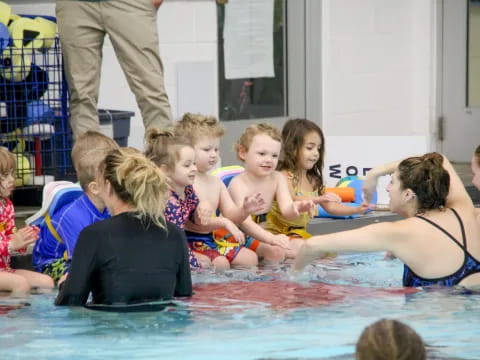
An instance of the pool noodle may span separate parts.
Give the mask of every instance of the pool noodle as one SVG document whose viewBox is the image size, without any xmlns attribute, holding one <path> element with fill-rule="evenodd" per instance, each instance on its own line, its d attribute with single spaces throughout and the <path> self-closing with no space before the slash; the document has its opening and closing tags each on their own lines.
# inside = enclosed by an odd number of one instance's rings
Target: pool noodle
<svg viewBox="0 0 480 360">
<path fill-rule="evenodd" d="M 5 25 L 8 26 L 11 14 L 11 7 L 7 4 L 4 2 L 0 2 L 0 23 Z"/>
</svg>

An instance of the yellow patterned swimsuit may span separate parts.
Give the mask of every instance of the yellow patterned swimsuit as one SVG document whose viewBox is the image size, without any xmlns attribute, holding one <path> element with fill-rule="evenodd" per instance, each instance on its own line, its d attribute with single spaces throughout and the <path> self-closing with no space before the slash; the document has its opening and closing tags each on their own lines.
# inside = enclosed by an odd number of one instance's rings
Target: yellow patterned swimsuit
<svg viewBox="0 0 480 360">
<path fill-rule="evenodd" d="M 271 209 L 267 215 L 266 230 L 274 234 L 284 234 L 291 237 L 301 238 L 306 239 L 311 237 L 312 235 L 307 232 L 307 227 L 310 221 L 311 217 L 309 213 L 302 213 L 298 218 L 291 220 L 286 219 L 281 213 L 278 202 L 274 200 Z M 301 192 L 298 188 L 294 188 L 295 194 L 298 196 L 305 196 L 312 199 L 318 196 L 318 191 L 306 192 L 307 193 Z M 289 180 L 293 175 L 289 173 Z"/>
</svg>

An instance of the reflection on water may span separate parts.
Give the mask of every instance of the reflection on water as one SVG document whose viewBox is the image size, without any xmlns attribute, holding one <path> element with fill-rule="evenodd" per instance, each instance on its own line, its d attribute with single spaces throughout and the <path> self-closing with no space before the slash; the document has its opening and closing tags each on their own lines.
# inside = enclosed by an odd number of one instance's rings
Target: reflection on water
<svg viewBox="0 0 480 360">
<path fill-rule="evenodd" d="M 449 289 L 421 291 L 399 287 L 402 267 L 399 261 L 383 261 L 383 254 L 367 255 L 348 255 L 310 266 L 304 274 L 297 276 L 290 275 L 289 265 L 229 271 L 216 275 L 207 270 L 194 274 L 194 298 L 177 301 L 161 312 L 117 313 L 94 311 L 83 308 L 66 308 L 53 306 L 54 294 L 35 295 L 25 299 L 0 298 L 0 358 L 51 359 L 79 358 L 84 359 L 112 358 L 117 359 L 226 359 L 353 359 L 354 344 L 363 328 L 382 317 L 395 318 L 405 322 L 417 330 L 428 344 L 431 359 L 477 359 L 480 352 L 479 337 L 480 295 L 464 295 L 461 291 Z"/>
</svg>

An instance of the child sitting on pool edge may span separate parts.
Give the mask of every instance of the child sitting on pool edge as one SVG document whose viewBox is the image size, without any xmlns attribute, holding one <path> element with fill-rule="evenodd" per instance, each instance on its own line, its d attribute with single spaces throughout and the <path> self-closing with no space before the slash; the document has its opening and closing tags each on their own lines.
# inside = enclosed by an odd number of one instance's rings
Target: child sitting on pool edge
<svg viewBox="0 0 480 360">
<path fill-rule="evenodd" d="M 246 219 L 241 225 L 242 230 L 248 235 L 260 242 L 257 251 L 258 256 L 267 260 L 273 252 L 279 254 L 277 261 L 282 261 L 285 257 L 292 257 L 293 250 L 290 243 L 290 239 L 284 234 L 273 234 L 260 225 L 266 221 L 266 214 L 271 208 L 274 200 L 277 201 L 280 212 L 288 219 L 298 218 L 304 212 L 311 212 L 315 206 L 311 200 L 294 201 L 291 197 L 286 179 L 276 169 L 281 148 L 281 138 L 278 129 L 268 124 L 255 124 L 247 127 L 236 144 L 237 157 L 244 163 L 245 171 L 233 178 L 229 185 L 228 189 L 235 203 L 239 206 L 245 197 L 255 191 L 260 192 L 265 202 L 263 208 L 252 216 Z"/>
<path fill-rule="evenodd" d="M 319 204 L 329 213 L 335 215 L 342 215 L 363 214 L 369 209 L 369 205 L 365 203 L 354 207 L 342 204 L 340 198 L 334 193 L 325 193 L 325 187 L 322 172 L 324 163 L 325 143 L 323 132 L 315 123 L 306 119 L 291 119 L 286 122 L 282 130 L 282 148 L 277 169 L 286 179 L 291 196 L 295 200 L 312 200 L 315 204 Z M 293 257 L 295 256 L 304 240 L 312 236 L 306 230 L 311 218 L 309 213 L 303 213 L 300 217 L 293 219 L 288 219 L 282 214 L 275 199 L 267 216 L 265 229 L 275 234 L 284 234 L 290 237 Z"/>
<path fill-rule="evenodd" d="M 206 225 L 213 212 L 207 204 L 200 203 L 199 199 L 194 190 L 193 185 L 197 169 L 195 163 L 195 153 L 190 140 L 184 137 L 176 137 L 171 131 L 163 131 L 159 129 L 149 129 L 146 134 L 146 140 L 147 144 L 145 154 L 152 161 L 167 175 L 167 182 L 170 189 L 169 198 L 165 210 L 165 219 L 170 222 L 175 224 L 183 230 L 187 222 L 192 222 L 198 225 L 205 225 L 205 231 L 214 231 Z M 211 265 L 210 259 L 206 256 L 199 253 L 194 253 L 189 247 L 190 264 L 192 268 L 207 267 Z"/>
<path fill-rule="evenodd" d="M 0 147 L 0 291 L 9 291 L 15 294 L 25 293 L 29 292 L 31 287 L 52 288 L 54 285 L 52 279 L 48 276 L 31 271 L 22 269 L 11 269 L 10 264 L 11 256 L 20 253 L 25 253 L 27 246 L 35 242 L 38 238 L 38 233 L 39 229 L 35 226 L 26 226 L 17 230 L 15 223 L 15 213 L 13 204 L 9 198 L 13 191 L 15 186 L 15 156 L 4 147 Z"/>
<path fill-rule="evenodd" d="M 86 227 L 96 222 L 110 217 L 104 203 L 98 195 L 98 186 L 96 179 L 99 164 L 103 161 L 107 153 L 119 147 L 115 141 L 99 132 L 87 131 L 76 140 L 72 149 L 72 161 L 81 187 L 84 192 L 81 196 L 71 203 L 67 204 L 54 213 L 51 219 L 51 222 L 55 235 L 46 224 L 41 227 L 40 238 L 36 243 L 33 252 L 33 263 L 35 270 L 50 275 L 57 283 L 68 271 L 79 233 Z"/>
<path fill-rule="evenodd" d="M 201 202 L 209 204 L 214 211 L 220 209 L 221 215 L 210 219 L 211 228 L 216 228 L 214 232 L 204 232 L 201 228 L 190 222 L 186 224 L 186 236 L 192 249 L 209 257 L 216 269 L 226 269 L 237 266 L 257 266 L 258 260 L 255 252 L 243 246 L 245 241 L 243 233 L 239 230 L 236 224 L 243 222 L 248 216 L 261 208 L 264 202 L 259 193 L 246 196 L 240 208 L 233 201 L 224 183 L 217 177 L 207 174 L 218 162 L 218 156 L 220 137 L 224 135 L 224 130 L 215 117 L 188 113 L 175 125 L 175 133 L 178 135 L 182 134 L 192 140 L 197 168 L 194 184 L 194 189 Z M 231 233 L 230 237 L 226 238 L 226 233 Z"/>
</svg>

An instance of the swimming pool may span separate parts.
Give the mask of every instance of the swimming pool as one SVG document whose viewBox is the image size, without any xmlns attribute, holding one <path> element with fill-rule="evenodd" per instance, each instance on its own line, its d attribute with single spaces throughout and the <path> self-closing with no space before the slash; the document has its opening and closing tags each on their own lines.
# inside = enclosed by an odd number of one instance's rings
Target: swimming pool
<svg viewBox="0 0 480 360">
<path fill-rule="evenodd" d="M 23 299 L 0 298 L 0 326 L 0 359 L 7 359 L 266 359 L 353 359 L 354 345 L 362 329 L 367 325 L 382 317 L 396 318 L 414 327 L 429 345 L 430 353 L 440 359 L 480 359 L 480 295 L 462 295 L 457 291 L 434 290 L 416 292 L 401 289 L 402 264 L 397 260 L 384 260 L 381 253 L 343 256 L 307 267 L 307 272 L 299 278 L 291 279 L 287 265 L 251 270 L 239 270 L 213 275 L 207 272 L 194 274 L 196 296 L 191 300 L 179 302 L 178 306 L 169 306 L 165 311 L 149 313 L 107 313 L 78 308 L 54 307 L 53 302 L 55 294 L 36 295 Z M 32 305 L 10 311 L 8 307 L 22 302 L 27 301 Z"/>
</svg>

